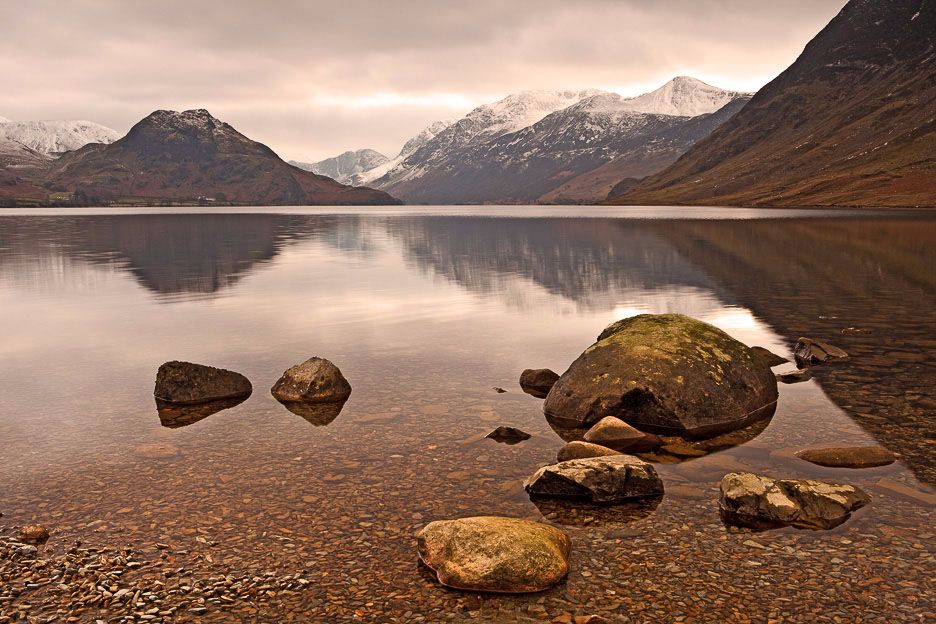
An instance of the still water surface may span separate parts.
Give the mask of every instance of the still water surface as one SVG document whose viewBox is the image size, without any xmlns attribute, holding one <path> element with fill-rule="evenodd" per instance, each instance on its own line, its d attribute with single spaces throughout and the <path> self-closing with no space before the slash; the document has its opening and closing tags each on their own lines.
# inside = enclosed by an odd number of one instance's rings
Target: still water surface
<svg viewBox="0 0 936 624">
<path fill-rule="evenodd" d="M 52 527 L 55 542 L 167 544 L 187 551 L 187 564 L 206 573 L 248 570 L 311 574 L 315 588 L 250 611 L 235 605 L 213 613 L 219 620 L 290 615 L 311 621 L 521 621 L 595 612 L 616 621 L 794 618 L 804 621 L 921 621 L 933 607 L 932 483 L 936 482 L 936 314 L 936 218 L 916 215 L 799 211 L 698 210 L 673 209 L 425 208 L 405 209 L 258 209 L 214 212 L 81 210 L 0 212 L 0 508 L 10 526 L 36 521 Z M 523 394 L 515 382 L 523 368 L 549 367 L 561 373 L 609 322 L 642 312 L 680 312 L 710 322 L 744 342 L 787 356 L 799 335 L 829 340 L 853 354 L 847 365 L 819 369 L 807 383 L 784 386 L 771 422 L 719 453 L 659 466 L 668 494 L 652 508 L 598 509 L 530 503 L 520 484 L 538 466 L 552 461 L 562 442 L 542 417 L 541 401 Z M 479 514 L 517 515 L 564 524 L 575 542 L 573 572 L 564 584 L 540 596 L 478 598 L 439 588 L 417 567 L 412 533 L 429 520 Z M 715 504 L 720 476 L 738 468 L 779 476 L 828 478 L 862 486 L 875 500 L 843 526 L 829 532 L 773 531 L 754 535 L 730 532 L 721 525 Z M 251 378 L 255 392 L 246 402 L 183 426 L 163 426 L 151 397 L 156 367 L 174 358 L 234 369 Z M 354 386 L 350 401 L 330 423 L 290 413 L 267 391 L 284 369 L 313 355 L 331 358 Z M 789 456 L 792 449 L 828 444 L 881 444 L 902 456 L 896 465 L 860 471 L 820 468 Z M 514 447 L 482 438 L 497 425 L 519 426 L 534 437 Z M 177 454 L 160 459 L 140 450 L 154 443 L 169 445 Z"/>
</svg>

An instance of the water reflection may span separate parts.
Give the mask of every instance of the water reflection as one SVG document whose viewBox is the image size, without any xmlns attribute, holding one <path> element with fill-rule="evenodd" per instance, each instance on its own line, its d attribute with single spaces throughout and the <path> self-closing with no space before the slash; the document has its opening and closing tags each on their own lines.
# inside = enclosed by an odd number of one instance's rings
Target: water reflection
<svg viewBox="0 0 936 624">
<path fill-rule="evenodd" d="M 314 426 L 326 426 L 333 422 L 341 412 L 346 402 L 317 403 L 295 402 L 279 402 L 290 412 L 299 416 Z"/>
<path fill-rule="evenodd" d="M 156 399 L 157 410 L 160 422 L 163 427 L 175 429 L 188 426 L 198 422 L 216 413 L 236 406 L 244 402 L 248 397 L 231 398 L 194 405 L 182 405 L 169 403 Z"/>
<path fill-rule="evenodd" d="M 531 498 L 531 501 L 545 520 L 565 526 L 599 526 L 612 529 L 623 527 L 647 518 L 653 515 L 665 496 L 657 496 L 609 506 L 598 505 L 576 501 L 571 504 L 566 500 Z"/>
</svg>

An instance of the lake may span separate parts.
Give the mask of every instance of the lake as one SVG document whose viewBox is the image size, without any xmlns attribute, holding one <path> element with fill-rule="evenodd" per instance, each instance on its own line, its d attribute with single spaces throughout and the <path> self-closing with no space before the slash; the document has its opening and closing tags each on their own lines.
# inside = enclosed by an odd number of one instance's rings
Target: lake
<svg viewBox="0 0 936 624">
<path fill-rule="evenodd" d="M 934 615 L 934 486 L 936 475 L 936 218 L 927 214 L 672 208 L 646 209 L 507 207 L 6 210 L 0 212 L 0 576 L 0 623 L 33 616 L 57 622 L 67 614 L 88 622 L 115 613 L 149 614 L 160 621 L 570 622 L 572 616 L 599 615 L 613 622 L 700 621 L 920 622 Z M 523 393 L 516 382 L 522 369 L 548 367 L 560 373 L 614 320 L 646 312 L 679 312 L 712 323 L 747 344 L 763 346 L 787 358 L 800 335 L 826 340 L 850 352 L 849 362 L 815 368 L 808 382 L 783 386 L 773 419 L 706 456 L 658 461 L 667 494 L 652 504 L 608 508 L 530 501 L 521 483 L 564 444 L 542 415 L 542 401 Z M 431 520 L 493 514 L 545 520 L 565 529 L 573 539 L 572 573 L 556 588 L 528 596 L 474 595 L 442 588 L 417 561 L 414 532 Z M 740 531 L 724 526 L 717 511 L 718 482 L 733 469 L 849 483 L 867 490 L 873 502 L 833 531 Z M 160 419 L 152 395 L 156 370 L 163 361 L 179 359 L 237 370 L 254 383 L 250 399 L 218 413 Z M 283 370 L 312 356 L 323 356 L 338 364 L 354 391 L 339 415 L 292 414 L 268 392 Z M 791 455 L 799 447 L 876 443 L 900 455 L 893 465 L 859 470 L 816 467 Z M 2 541 L 30 522 L 43 524 L 53 533 L 41 556 L 76 562 L 31 571 Z M 520 427 L 533 438 L 510 446 L 483 437 L 499 424 Z"/>
</svg>

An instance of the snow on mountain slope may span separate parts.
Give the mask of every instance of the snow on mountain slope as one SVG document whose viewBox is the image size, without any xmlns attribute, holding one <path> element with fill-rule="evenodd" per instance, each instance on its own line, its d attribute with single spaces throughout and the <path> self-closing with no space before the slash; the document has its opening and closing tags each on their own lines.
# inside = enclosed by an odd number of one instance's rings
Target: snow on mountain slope
<svg viewBox="0 0 936 624">
<path fill-rule="evenodd" d="M 0 169 L 17 169 L 27 167 L 34 167 L 41 166 L 49 161 L 49 157 L 34 150 L 18 142 L 0 136 Z"/>
<path fill-rule="evenodd" d="M 651 92 L 622 100 L 621 106 L 633 112 L 682 116 L 695 116 L 714 112 L 739 97 L 752 95 L 718 88 L 691 77 L 681 76 L 671 80 L 661 87 Z"/>
<path fill-rule="evenodd" d="M 116 131 L 96 123 L 85 121 L 26 121 L 0 123 L 0 138 L 17 142 L 42 154 L 56 154 L 77 149 L 91 143 L 101 143 L 108 144 L 120 138 L 120 134 Z"/>
<path fill-rule="evenodd" d="M 0 116 L 0 123 L 10 123 L 11 121 L 10 119 Z"/>
<path fill-rule="evenodd" d="M 354 151 L 347 151 L 337 156 L 313 163 L 306 163 L 294 161 L 288 163 L 308 171 L 330 177 L 344 184 L 352 183 L 353 179 L 362 173 L 389 161 L 387 157 L 373 149 L 362 149 Z"/>
<path fill-rule="evenodd" d="M 440 120 L 432 123 L 406 142 L 397 156 L 369 170 L 363 172 L 354 178 L 353 183 L 357 185 L 369 185 L 374 181 L 380 178 L 399 165 L 410 155 L 433 139 L 438 134 L 453 124 L 456 120 Z"/>
</svg>

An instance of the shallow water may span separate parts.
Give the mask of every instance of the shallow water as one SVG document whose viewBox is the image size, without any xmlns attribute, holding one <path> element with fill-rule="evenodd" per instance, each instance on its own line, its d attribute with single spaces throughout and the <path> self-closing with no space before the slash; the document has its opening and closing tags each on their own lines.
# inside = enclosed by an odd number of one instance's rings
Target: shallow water
<svg viewBox="0 0 936 624">
<path fill-rule="evenodd" d="M 936 217 L 843 212 L 661 209 L 418 207 L 410 209 L 259 209 L 213 212 L 101 210 L 0 212 L 0 510 L 5 529 L 37 521 L 53 529 L 50 553 L 79 539 L 88 544 L 130 544 L 152 554 L 153 564 L 137 574 L 159 575 L 158 541 L 172 548 L 172 562 L 204 575 L 270 572 L 277 576 L 301 573 L 313 582 L 305 591 L 277 593 L 258 602 L 208 605 L 211 621 L 549 621 L 564 614 L 600 614 L 612 621 L 922 621 L 933 611 L 932 483 L 936 482 L 936 314 Z M 777 412 L 762 430 L 704 457 L 658 465 L 668 493 L 658 505 L 605 509 L 529 502 L 520 483 L 540 465 L 553 461 L 562 442 L 542 417 L 541 401 L 522 393 L 515 382 L 523 368 L 551 367 L 560 373 L 611 321 L 642 312 L 681 312 L 713 323 L 744 342 L 787 356 L 799 335 L 829 340 L 853 355 L 844 365 L 817 368 L 811 382 L 782 386 Z M 562 585 L 536 596 L 479 597 L 442 589 L 417 565 L 412 533 L 431 519 L 501 513 L 563 524 L 574 538 L 573 572 Z M 873 503 L 833 531 L 729 532 L 717 517 L 717 481 L 736 468 L 792 477 L 819 477 L 859 485 L 872 495 Z M 158 364 L 176 358 L 238 370 L 254 382 L 254 394 L 243 403 L 182 426 L 163 427 L 151 395 Z M 288 412 L 267 391 L 284 369 L 315 354 L 339 365 L 355 390 L 340 414 L 328 423 Z M 828 444 L 881 444 L 902 456 L 895 465 L 865 470 L 819 468 L 790 456 L 790 449 Z M 62 606 L 42 587 L 0 604 L 0 612 L 52 613 Z M 482 437 L 497 425 L 517 426 L 534 437 L 511 447 Z M 153 443 L 168 445 L 174 456 L 152 457 Z"/>
</svg>

